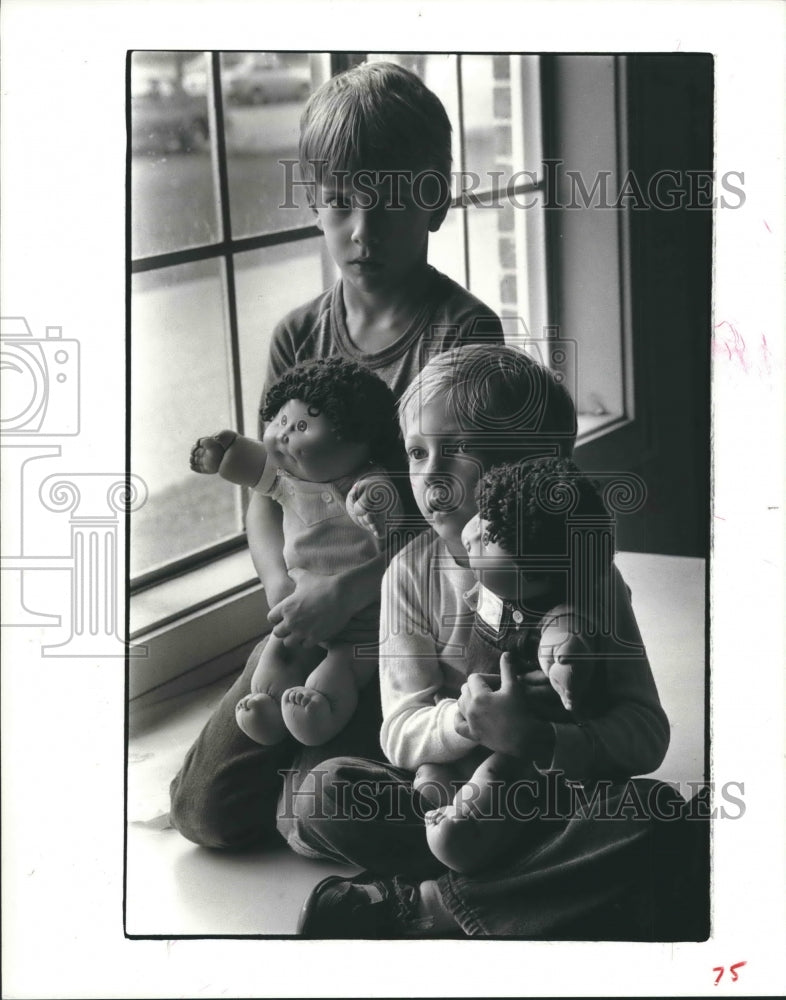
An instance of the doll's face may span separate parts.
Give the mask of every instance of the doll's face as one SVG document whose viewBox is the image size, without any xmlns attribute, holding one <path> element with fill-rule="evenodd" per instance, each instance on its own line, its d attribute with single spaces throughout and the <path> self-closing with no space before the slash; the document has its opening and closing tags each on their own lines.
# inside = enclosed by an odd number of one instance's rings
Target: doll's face
<svg viewBox="0 0 786 1000">
<path fill-rule="evenodd" d="M 325 415 L 313 407 L 299 400 L 294 399 L 286 402 L 265 429 L 263 441 L 268 454 L 277 466 L 296 478 L 313 482 L 327 482 L 353 473 L 369 460 L 369 449 L 365 443 L 343 440 Z"/>
<path fill-rule="evenodd" d="M 524 573 L 522 559 L 514 557 L 497 542 L 490 540 L 488 523 L 477 514 L 462 529 L 462 542 L 468 557 L 469 565 L 477 579 L 489 590 L 501 598 L 521 604 L 528 597 L 532 597 L 545 591 L 549 585 L 549 577 L 543 574 Z"/>
<path fill-rule="evenodd" d="M 477 579 L 488 589 L 501 598 L 516 600 L 519 594 L 518 589 L 519 568 L 515 559 L 496 542 L 490 541 L 488 523 L 476 513 L 467 523 L 462 531 L 462 543 L 467 553 L 469 565 Z"/>
</svg>

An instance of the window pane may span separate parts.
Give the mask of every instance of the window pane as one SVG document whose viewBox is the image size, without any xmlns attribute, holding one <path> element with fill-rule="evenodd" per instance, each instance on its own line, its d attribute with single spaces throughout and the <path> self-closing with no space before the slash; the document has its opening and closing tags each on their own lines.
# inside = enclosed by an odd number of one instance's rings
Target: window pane
<svg viewBox="0 0 786 1000">
<path fill-rule="evenodd" d="M 296 159 L 297 153 L 300 114 L 312 90 L 312 64 L 315 60 L 309 53 L 234 52 L 222 54 L 221 63 L 232 229 L 233 236 L 238 237 L 313 224 L 313 215 L 307 204 L 302 187 L 291 185 L 292 167 L 285 167 L 278 161 Z M 295 202 L 296 208 L 280 209 L 280 205 Z"/>
<path fill-rule="evenodd" d="M 133 577 L 238 533 L 240 526 L 238 510 L 239 491 L 216 476 L 203 476 L 189 471 L 189 452 L 196 438 L 234 425 L 229 377 L 230 366 L 225 329 L 220 261 L 213 260 L 137 274 L 133 280 L 132 319 L 132 386 L 131 471 L 144 479 L 150 494 L 147 503 L 132 516 L 131 572 Z"/>
<path fill-rule="evenodd" d="M 467 209 L 469 237 L 469 286 L 473 293 L 483 300 L 502 317 L 521 317 L 532 336 L 540 336 L 536 318 L 532 316 L 529 308 L 527 223 L 532 210 L 516 207 L 507 197 L 499 201 L 499 207 L 479 206 Z M 521 195 L 518 203 L 523 205 L 527 196 Z"/>
<path fill-rule="evenodd" d="M 133 257 L 146 256 L 213 242 L 219 238 L 210 154 L 210 134 L 205 83 L 206 54 L 190 52 L 142 52 L 131 54 L 131 236 Z"/>
<path fill-rule="evenodd" d="M 244 424 L 245 432 L 255 436 L 257 428 L 257 416 L 271 336 L 274 326 L 289 311 L 319 294 L 325 283 L 323 276 L 323 240 L 312 239 L 235 255 L 235 282 L 237 295 Z"/>
<path fill-rule="evenodd" d="M 450 208 L 440 230 L 431 234 L 429 240 L 429 262 L 439 270 L 466 287 L 466 275 L 465 271 L 463 222 L 464 210 L 459 208 Z"/>
</svg>

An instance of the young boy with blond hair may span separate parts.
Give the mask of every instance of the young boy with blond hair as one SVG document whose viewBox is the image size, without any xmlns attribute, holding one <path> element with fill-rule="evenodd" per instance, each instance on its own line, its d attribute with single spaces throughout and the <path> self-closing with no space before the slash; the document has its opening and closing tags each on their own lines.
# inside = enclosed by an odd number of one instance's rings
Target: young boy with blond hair
<svg viewBox="0 0 786 1000">
<path fill-rule="evenodd" d="M 432 359 L 403 395 L 399 410 L 414 496 L 429 528 L 393 558 L 383 580 L 380 641 L 381 745 L 387 761 L 343 757 L 323 762 L 302 785 L 282 830 L 296 850 L 365 867 L 367 873 L 354 879 L 326 878 L 304 903 L 300 932 L 311 937 L 370 937 L 478 935 L 545 937 L 629 935 L 645 939 L 662 934 L 661 896 L 673 885 L 653 863 L 656 822 L 645 804 L 673 805 L 677 816 L 682 798 L 669 786 L 645 779 L 627 780 L 658 768 L 668 747 L 669 731 L 624 582 L 612 567 L 608 601 L 613 611 L 613 630 L 604 638 L 611 649 L 604 680 L 606 708 L 584 721 L 547 722 L 532 711 L 530 695 L 543 678 L 503 673 L 501 686 L 493 687 L 467 659 L 475 615 L 464 599 L 476 584 L 461 534 L 476 512 L 474 492 L 479 479 L 494 465 L 542 455 L 570 456 L 575 438 L 576 415 L 569 395 L 550 372 L 513 347 L 461 348 Z M 412 784 L 421 765 L 457 762 L 481 748 L 531 763 L 538 778 L 522 789 L 520 835 L 491 857 L 485 871 L 471 876 L 445 870 L 430 854 L 423 816 L 431 806 Z M 667 832 L 682 833 L 685 827 L 672 822 Z"/>
</svg>

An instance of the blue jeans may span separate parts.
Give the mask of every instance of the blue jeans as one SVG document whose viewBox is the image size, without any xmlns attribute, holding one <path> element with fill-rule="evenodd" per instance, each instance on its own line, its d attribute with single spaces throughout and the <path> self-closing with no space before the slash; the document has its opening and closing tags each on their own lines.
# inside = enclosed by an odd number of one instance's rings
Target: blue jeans
<svg viewBox="0 0 786 1000">
<path fill-rule="evenodd" d="M 279 830 L 298 853 L 355 864 L 381 875 L 405 875 L 415 880 L 435 878 L 444 904 L 467 935 L 536 939 L 617 940 L 701 940 L 708 936 L 708 821 L 695 800 L 688 804 L 671 786 L 646 778 L 573 790 L 554 772 L 541 776 L 537 788 L 522 788 L 520 833 L 512 847 L 482 872 L 467 877 L 448 871 L 435 861 L 428 850 L 422 818 L 424 806 L 411 784 L 411 774 L 377 760 L 342 757 L 323 762 L 307 776 L 295 775 L 281 802 Z"/>
<path fill-rule="evenodd" d="M 522 821 L 520 839 L 484 872 L 468 877 L 449 872 L 433 859 L 426 844 L 421 797 L 412 788 L 412 774 L 385 763 L 379 745 L 380 714 L 378 685 L 374 681 L 362 692 L 360 705 L 349 725 L 327 745 L 306 748 L 289 739 L 274 747 L 261 747 L 244 735 L 235 722 L 235 703 L 250 691 L 250 681 L 263 644 L 259 644 L 195 742 L 171 785 L 171 816 L 174 827 L 194 843 L 215 848 L 244 848 L 285 839 L 297 853 L 354 864 L 382 876 L 397 874 L 416 879 L 435 878 L 444 903 L 467 935 L 553 939 L 705 940 L 707 933 L 709 869 L 708 822 L 694 800 L 687 804 L 671 786 L 643 778 L 605 788 L 601 816 L 584 815 L 558 776 L 546 776 L 534 795 L 539 818 Z M 594 789 L 584 789 L 585 800 L 592 800 Z"/>
<path fill-rule="evenodd" d="M 274 747 L 260 746 L 239 730 L 235 717 L 235 706 L 240 699 L 250 693 L 251 678 L 266 640 L 262 640 L 252 652 L 243 671 L 224 696 L 186 756 L 182 768 L 170 784 L 170 815 L 172 824 L 184 836 L 198 845 L 215 848 L 243 848 L 281 841 L 276 828 L 278 806 L 285 780 L 289 782 L 300 780 L 324 760 L 344 753 L 380 756 L 379 733 L 381 719 L 378 679 L 374 679 L 361 693 L 359 705 L 352 719 L 342 732 L 322 746 L 304 747 L 289 737 Z"/>
</svg>

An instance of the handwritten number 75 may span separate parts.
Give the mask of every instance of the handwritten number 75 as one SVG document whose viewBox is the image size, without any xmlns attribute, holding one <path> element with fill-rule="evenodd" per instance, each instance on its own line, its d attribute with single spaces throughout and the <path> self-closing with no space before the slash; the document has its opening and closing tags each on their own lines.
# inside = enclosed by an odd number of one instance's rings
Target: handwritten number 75
<svg viewBox="0 0 786 1000">
<path fill-rule="evenodd" d="M 729 968 L 732 978 L 732 982 L 736 982 L 739 977 L 736 970 L 748 963 L 743 961 L 734 964 Z M 714 983 L 717 986 L 724 974 L 725 967 L 715 967 L 711 970 L 718 973 Z"/>
</svg>

